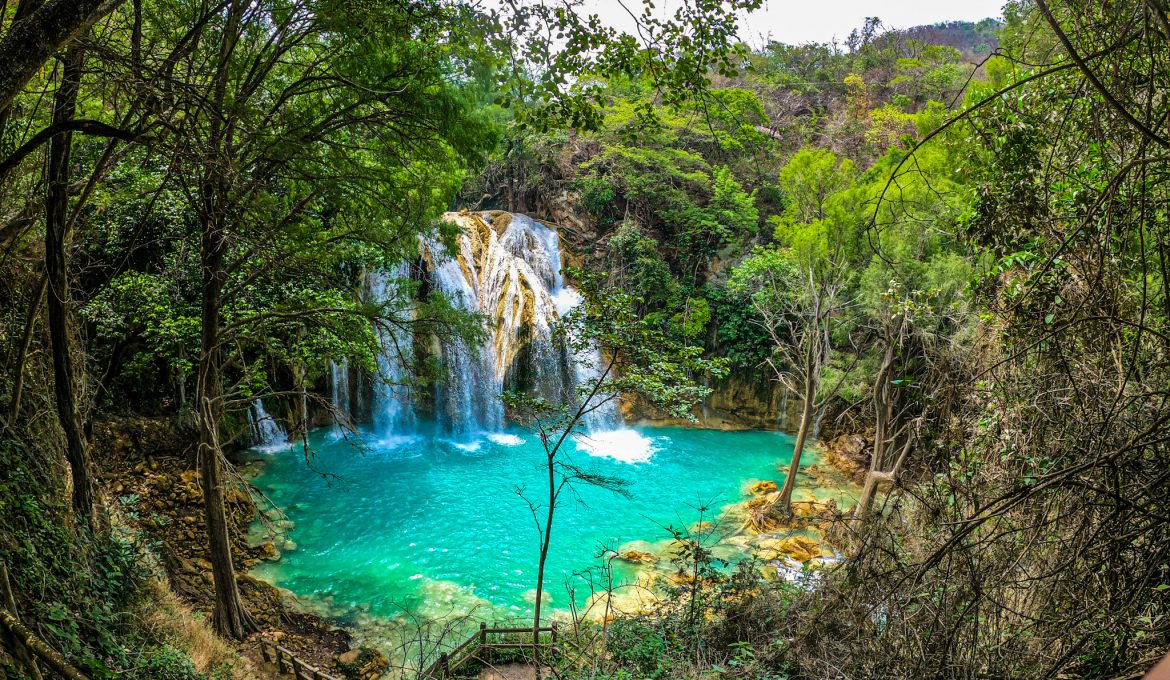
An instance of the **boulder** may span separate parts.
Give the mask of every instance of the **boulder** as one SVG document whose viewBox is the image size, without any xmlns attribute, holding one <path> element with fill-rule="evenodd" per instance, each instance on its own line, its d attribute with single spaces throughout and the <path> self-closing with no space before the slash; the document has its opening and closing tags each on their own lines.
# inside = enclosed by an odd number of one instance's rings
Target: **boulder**
<svg viewBox="0 0 1170 680">
<path fill-rule="evenodd" d="M 367 647 L 361 647 L 338 654 L 335 658 L 338 668 L 346 678 L 353 680 L 377 680 L 388 670 L 390 665 L 388 660 L 383 653 L 375 649 Z"/>
<path fill-rule="evenodd" d="M 649 552 L 634 550 L 627 550 L 619 553 L 618 558 L 624 561 L 637 564 L 641 564 L 652 565 L 658 563 L 658 557 Z"/>
<path fill-rule="evenodd" d="M 259 546 L 260 554 L 260 558 L 264 560 L 279 560 L 281 555 L 274 542 L 268 541 Z"/>
<path fill-rule="evenodd" d="M 869 461 L 870 445 L 866 438 L 858 434 L 851 434 L 838 437 L 821 445 L 825 462 L 856 480 L 863 479 Z"/>
<path fill-rule="evenodd" d="M 778 490 L 778 484 L 774 481 L 768 480 L 764 480 L 755 483 L 750 486 L 748 490 L 751 495 L 763 495 L 773 493 Z"/>
<path fill-rule="evenodd" d="M 822 556 L 823 552 L 820 545 L 816 540 L 803 536 L 794 536 L 789 538 L 779 539 L 766 539 L 759 541 L 757 545 L 760 556 L 770 560 L 784 558 L 790 558 L 798 562 L 805 563 Z"/>
<path fill-rule="evenodd" d="M 821 502 L 815 499 L 807 501 L 794 502 L 792 505 L 794 515 L 801 518 L 832 518 L 837 514 L 838 510 L 836 502 L 831 499 L 825 502 Z"/>
</svg>

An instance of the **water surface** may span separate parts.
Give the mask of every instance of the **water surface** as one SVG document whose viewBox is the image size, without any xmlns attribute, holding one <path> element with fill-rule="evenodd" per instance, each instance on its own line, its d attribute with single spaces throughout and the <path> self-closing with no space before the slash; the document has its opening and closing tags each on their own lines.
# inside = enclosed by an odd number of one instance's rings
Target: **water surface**
<svg viewBox="0 0 1170 680">
<path fill-rule="evenodd" d="M 293 525 L 280 561 L 260 565 L 252 573 L 301 596 L 330 604 L 338 611 L 364 611 L 376 616 L 395 617 L 405 613 L 439 617 L 475 610 L 483 618 L 501 620 L 531 611 L 538 550 L 537 532 L 529 505 L 517 492 L 544 506 L 548 480 L 541 468 L 544 453 L 535 434 L 519 429 L 461 442 L 420 435 L 367 443 L 365 450 L 331 432 L 317 432 L 311 439 L 315 456 L 307 463 L 300 448 L 263 453 L 264 469 L 254 483 L 286 512 Z M 591 440 L 567 445 L 569 458 L 584 469 L 625 481 L 625 495 L 582 484 L 565 493 L 557 512 L 545 583 L 554 610 L 571 604 L 566 584 L 575 586 L 579 604 L 589 595 L 588 582 L 578 573 L 597 564 L 602 547 L 618 548 L 636 539 L 653 541 L 670 537 L 665 526 L 687 527 L 699 519 L 699 506 L 709 505 L 708 518 L 722 506 L 744 499 L 746 483 L 767 478 L 781 483 L 792 451 L 792 438 L 785 434 L 755 431 L 735 432 L 667 427 L 643 427 L 602 434 Z M 617 562 L 619 579 L 632 577 L 632 568 Z"/>
</svg>

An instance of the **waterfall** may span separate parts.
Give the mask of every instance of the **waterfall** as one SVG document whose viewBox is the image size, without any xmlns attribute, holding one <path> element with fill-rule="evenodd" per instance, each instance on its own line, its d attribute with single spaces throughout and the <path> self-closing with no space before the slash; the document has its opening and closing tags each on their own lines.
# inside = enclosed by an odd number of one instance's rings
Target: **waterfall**
<svg viewBox="0 0 1170 680">
<path fill-rule="evenodd" d="M 378 358 L 379 375 L 375 383 L 372 421 L 378 436 L 384 439 L 400 436 L 414 429 L 414 421 L 409 384 L 408 366 L 413 357 L 413 337 L 410 329 L 397 326 L 384 327 L 379 326 L 378 334 L 382 350 Z M 399 302 L 404 309 L 407 302 L 401 289 L 401 283 L 410 278 L 410 263 L 403 263 L 388 271 L 380 271 L 368 275 L 366 280 L 367 294 L 371 301 L 379 303 Z M 348 409 L 348 394 L 345 399 Z"/>
<path fill-rule="evenodd" d="M 559 239 L 556 231 L 526 216 L 504 213 L 447 213 L 446 218 L 462 227 L 457 252 L 448 254 L 436 241 L 422 242 L 423 258 L 429 262 L 435 287 L 460 308 L 485 314 L 491 324 L 486 343 L 474 351 L 459 339 L 442 342 L 442 359 L 448 375 L 438 391 L 439 416 L 448 430 L 457 434 L 499 430 L 503 425 L 503 409 L 499 397 L 506 384 L 519 382 L 529 393 L 559 404 L 576 398 L 579 389 L 600 377 L 601 354 L 597 349 L 575 358 L 553 339 L 553 329 L 559 318 L 580 302 L 580 295 L 563 281 Z M 587 416 L 587 429 L 611 429 L 622 424 L 615 403 L 611 400 Z"/>
<path fill-rule="evenodd" d="M 288 438 L 284 429 L 272 416 L 268 414 L 261 399 L 256 399 L 253 403 L 248 415 L 253 437 L 253 441 L 257 448 L 268 449 L 277 449 L 282 448 L 288 444 Z"/>
<path fill-rule="evenodd" d="M 347 358 L 340 361 L 330 363 L 331 391 L 332 395 L 331 404 L 338 421 L 336 427 L 340 432 L 352 427 L 352 419 L 350 401 L 349 367 Z"/>
<path fill-rule="evenodd" d="M 474 349 L 464 338 L 449 338 L 441 341 L 441 358 L 446 375 L 436 388 L 436 413 L 447 432 L 457 435 L 466 435 L 480 431 L 493 431 L 501 429 L 503 424 L 503 406 L 499 398 L 502 388 L 502 377 L 496 374 L 490 344 Z M 483 312 L 474 282 L 476 281 L 475 262 L 468 254 L 471 239 L 465 234 L 460 236 L 460 253 L 456 257 L 443 253 L 441 244 L 431 241 L 423 243 L 424 250 L 431 258 L 433 285 L 455 306 L 466 311 Z M 471 268 L 466 273 L 464 267 Z"/>
<path fill-rule="evenodd" d="M 779 409 L 778 430 L 783 432 L 789 430 L 789 420 L 788 405 L 789 391 L 787 387 L 781 386 L 781 393 Z"/>
<path fill-rule="evenodd" d="M 600 377 L 602 355 L 596 348 L 574 356 L 553 335 L 558 320 L 581 302 L 581 295 L 563 280 L 559 239 L 556 231 L 526 216 L 500 213 L 448 213 L 444 219 L 461 227 L 452 249 L 429 237 L 420 239 L 419 250 L 430 286 L 458 308 L 486 317 L 484 340 L 474 345 L 459 337 L 438 337 L 433 350 L 420 345 L 420 351 L 435 357 L 442 366 L 442 378 L 433 385 L 433 414 L 439 428 L 447 436 L 461 437 L 503 431 L 506 416 L 500 395 L 507 389 L 521 389 L 554 403 L 571 403 Z M 428 404 L 428 399 L 415 400 L 409 386 L 410 366 L 415 360 L 414 339 L 409 328 L 378 328 L 380 344 L 379 375 L 371 389 L 361 373 L 351 387 L 349 363 L 344 360 L 331 364 L 332 407 L 343 417 L 365 419 L 367 412 L 374 431 L 383 441 L 416 432 L 414 403 Z M 365 280 L 367 298 L 373 302 L 404 306 L 411 304 L 401 286 L 412 274 L 408 263 L 387 271 L 370 273 Z M 623 425 L 615 400 L 609 400 L 585 417 L 584 429 L 592 431 L 612 430 Z"/>
</svg>

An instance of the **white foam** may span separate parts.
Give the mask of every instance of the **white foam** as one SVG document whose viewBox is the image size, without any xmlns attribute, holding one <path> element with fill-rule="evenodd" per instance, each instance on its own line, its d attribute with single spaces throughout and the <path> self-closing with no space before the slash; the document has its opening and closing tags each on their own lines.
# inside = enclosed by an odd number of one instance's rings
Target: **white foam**
<svg viewBox="0 0 1170 680">
<path fill-rule="evenodd" d="M 271 454 L 284 452 L 290 450 L 291 445 L 288 441 L 266 444 L 254 445 L 250 450 L 260 453 Z"/>
<path fill-rule="evenodd" d="M 464 443 L 456 442 L 450 442 L 454 447 L 466 452 L 470 453 L 478 451 L 482 447 L 482 442 L 478 441 L 473 441 Z"/>
<path fill-rule="evenodd" d="M 417 435 L 389 435 L 378 440 L 376 446 L 378 449 L 387 450 L 393 450 L 412 443 L 419 441 L 420 437 Z"/>
<path fill-rule="evenodd" d="M 502 433 L 493 433 L 487 435 L 487 438 L 495 444 L 503 446 L 518 446 L 524 443 L 524 440 L 520 437 L 514 434 Z"/>
<path fill-rule="evenodd" d="M 574 289 L 567 286 L 553 292 L 552 297 L 553 303 L 558 315 L 562 318 L 582 301 L 582 296 Z"/>
<path fill-rule="evenodd" d="M 657 449 L 651 439 L 632 429 L 623 428 L 609 431 L 576 434 L 574 438 L 579 449 L 586 451 L 590 456 L 611 458 L 618 461 L 631 464 L 649 462 Z"/>
</svg>

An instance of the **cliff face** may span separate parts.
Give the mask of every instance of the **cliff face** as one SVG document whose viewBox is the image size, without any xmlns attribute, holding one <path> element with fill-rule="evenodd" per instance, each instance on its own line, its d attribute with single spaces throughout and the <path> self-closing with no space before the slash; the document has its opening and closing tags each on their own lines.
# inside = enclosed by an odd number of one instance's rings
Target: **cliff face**
<svg viewBox="0 0 1170 680">
<path fill-rule="evenodd" d="M 625 398 L 621 404 L 621 411 L 626 421 L 632 423 L 691 425 L 727 430 L 750 429 L 788 431 L 798 423 L 801 406 L 799 399 L 789 397 L 784 387 L 761 372 L 737 372 L 709 385 L 713 391 L 693 413 L 699 422 L 692 423 L 664 417 L 639 399 Z"/>
<path fill-rule="evenodd" d="M 747 428 L 786 431 L 798 421 L 800 410 L 799 399 L 792 398 L 781 384 L 759 371 L 734 373 L 712 385 L 713 392 L 704 400 L 698 414 L 704 426 L 731 429 Z"/>
</svg>

